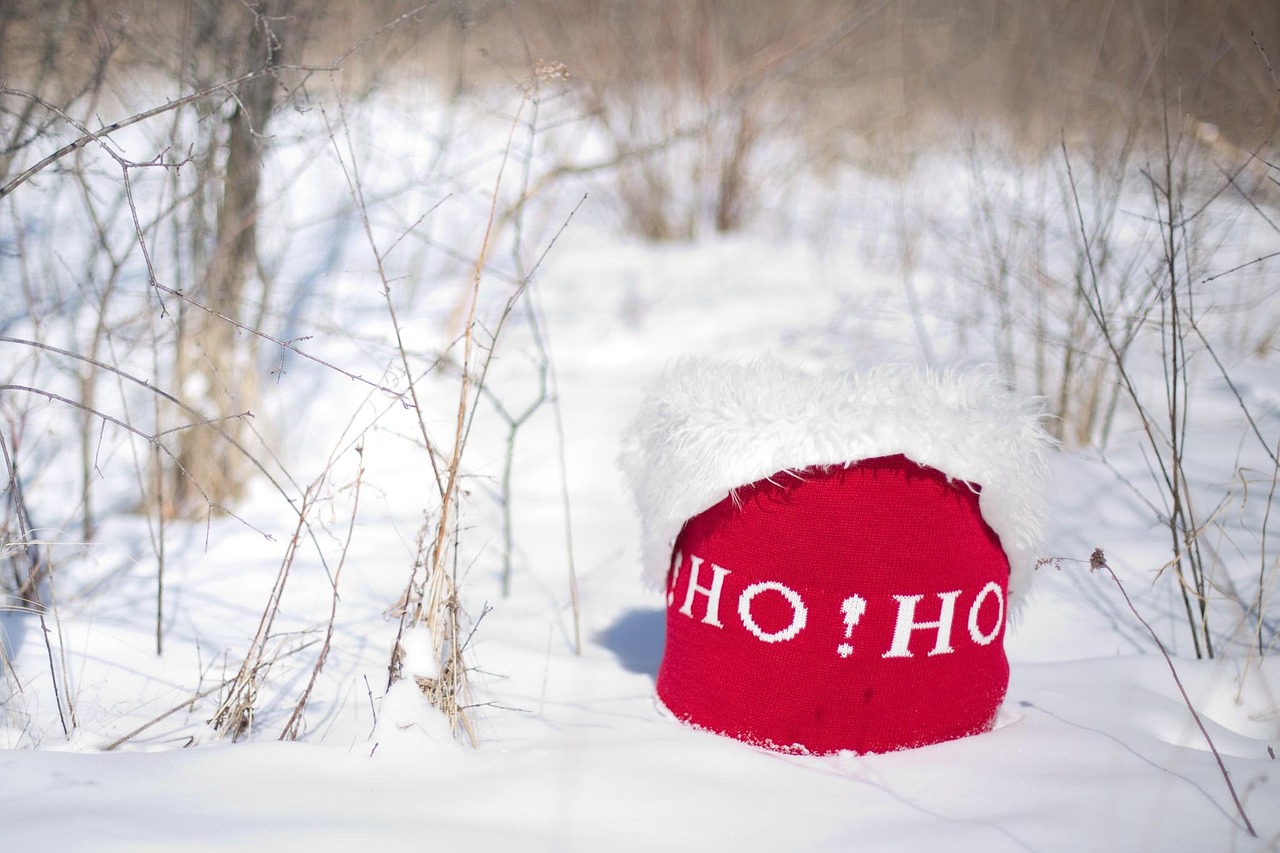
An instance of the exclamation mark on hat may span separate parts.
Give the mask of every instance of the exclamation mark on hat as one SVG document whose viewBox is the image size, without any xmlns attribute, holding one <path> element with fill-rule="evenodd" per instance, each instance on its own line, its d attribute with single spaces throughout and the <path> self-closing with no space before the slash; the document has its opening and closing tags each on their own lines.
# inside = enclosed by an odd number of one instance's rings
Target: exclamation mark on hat
<svg viewBox="0 0 1280 853">
<path fill-rule="evenodd" d="M 866 602 L 864 598 L 858 595 L 853 595 L 844 600 L 841 607 L 845 624 L 845 638 L 849 641 L 853 630 L 866 610 Z M 839 655 L 845 659 L 853 654 L 853 646 L 847 642 L 840 644 L 837 648 Z"/>
</svg>

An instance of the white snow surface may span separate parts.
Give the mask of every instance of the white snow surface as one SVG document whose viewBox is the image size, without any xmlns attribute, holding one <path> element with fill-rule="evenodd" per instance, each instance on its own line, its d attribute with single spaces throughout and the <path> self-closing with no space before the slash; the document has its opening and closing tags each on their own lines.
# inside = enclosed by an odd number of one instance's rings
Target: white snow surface
<svg viewBox="0 0 1280 853">
<path fill-rule="evenodd" d="M 741 235 L 654 246 L 618 235 L 592 195 L 546 256 L 531 290 L 546 321 L 563 430 L 563 489 L 556 416 L 544 405 L 517 434 L 513 476 L 512 594 L 500 594 L 501 528 L 496 496 L 506 428 L 482 402 L 467 455 L 459 571 L 463 602 L 475 627 L 469 642 L 479 746 L 461 745 L 408 681 L 386 690 L 395 606 L 413 560 L 414 538 L 435 486 L 407 411 L 349 378 L 291 358 L 284 374 L 266 379 L 258 426 L 278 436 L 282 461 L 304 485 L 324 472 L 317 540 L 299 548 L 284 597 L 251 737 L 233 745 L 208 731 L 218 693 L 184 704 L 235 671 L 248 646 L 296 523 L 296 514 L 261 482 L 233 517 L 168 525 L 165 553 L 164 653 L 154 652 L 156 561 L 145 519 L 124 513 L 105 518 L 93 545 L 64 545 L 53 614 L 0 612 L 6 660 L 0 719 L 0 832 L 0 851 L 543 850 L 1209 851 L 1277 849 L 1280 829 L 1280 659 L 1236 651 L 1216 660 L 1194 660 L 1169 577 L 1155 577 L 1168 558 L 1168 538 L 1129 483 L 1142 482 L 1147 466 L 1133 422 L 1121 418 L 1104 457 L 1077 451 L 1051 451 L 1045 556 L 1070 557 L 1041 575 L 1007 641 L 1012 683 L 994 732 L 888 755 L 811 757 L 780 755 L 684 726 L 667 716 L 653 696 L 664 631 L 662 596 L 640 582 L 640 524 L 616 464 L 621 438 L 653 376 L 680 357 L 771 358 L 812 371 L 919 359 L 900 279 L 886 270 L 877 182 L 867 177 L 836 202 L 818 240 L 757 225 Z M 389 336 L 370 259 L 347 257 L 295 321 L 325 359 L 360 374 Z M 1087 570 L 1092 548 L 1103 547 L 1137 605 L 1159 632 L 1261 838 L 1245 834 L 1217 764 L 1161 656 L 1105 575 Z M 515 413 L 534 395 L 529 325 L 512 321 L 488 377 L 491 389 Z M 1202 438 L 1206 472 L 1230 471 L 1245 444 L 1219 415 L 1232 410 L 1228 389 L 1206 378 L 1194 434 Z M 334 644 L 295 743 L 276 740 L 311 671 L 329 614 L 332 575 L 352 512 L 356 519 L 339 586 Z M 458 289 L 421 292 L 404 324 L 412 348 L 443 335 Z M 941 285 L 923 316 L 946 363 L 983 364 L 990 354 L 950 328 Z M 1240 361 L 1236 375 L 1256 399 L 1278 399 L 1274 363 Z M 580 194 L 550 199 L 539 246 L 545 246 Z M 450 435 L 454 404 L 442 392 L 426 417 L 431 428 Z M 502 305 L 512 288 L 496 274 L 482 281 L 485 302 Z M 34 511 L 56 519 L 60 497 L 32 494 Z M 576 570 L 581 649 L 576 651 L 569 550 Z M 478 207 L 474 198 L 445 206 L 455 224 Z M 75 727 L 64 735 L 57 701 L 75 706 Z M 943 185 L 951 165 L 942 161 L 921 183 Z M 75 531 L 49 530 L 46 539 L 74 543 Z M 55 698 L 51 667 L 69 695 Z M 114 750 L 107 745 L 153 722 Z M 352 487 L 362 466 L 359 511 Z"/>
</svg>

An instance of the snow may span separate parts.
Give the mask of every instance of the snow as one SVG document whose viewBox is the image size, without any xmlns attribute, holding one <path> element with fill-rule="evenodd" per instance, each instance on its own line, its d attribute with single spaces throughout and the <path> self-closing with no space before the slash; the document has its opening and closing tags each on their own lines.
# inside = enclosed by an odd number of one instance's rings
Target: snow
<svg viewBox="0 0 1280 853">
<path fill-rule="evenodd" d="M 6 659 L 0 732 L 0 846 L 5 850 L 651 850 L 1257 850 L 1279 841 L 1280 663 L 1237 644 L 1219 660 L 1194 660 L 1171 579 L 1154 577 L 1168 557 L 1168 533 L 1153 522 L 1147 462 L 1133 420 L 1121 418 L 1104 452 L 1064 450 L 1054 454 L 1048 554 L 1066 560 L 1039 568 L 1038 586 L 1007 640 L 1012 683 L 994 732 L 889 755 L 809 757 L 775 754 L 677 724 L 652 695 L 663 642 L 662 596 L 640 582 L 640 528 L 616 464 L 620 438 L 650 377 L 679 356 L 770 357 L 808 366 L 918 360 L 917 329 L 890 260 L 889 183 L 868 177 L 814 201 L 778 232 L 759 222 L 742 235 L 652 246 L 622 235 L 596 187 L 547 254 L 530 293 L 546 323 L 565 458 L 552 405 L 541 406 L 514 439 L 512 595 L 502 597 L 499 486 L 506 427 L 482 401 L 466 456 L 458 573 L 468 615 L 479 746 L 462 745 L 409 681 L 387 689 L 387 666 L 417 533 L 434 487 L 410 411 L 369 384 L 394 384 L 381 286 L 353 213 L 339 250 L 322 209 L 350 204 L 341 174 L 313 138 L 282 155 L 279 175 L 329 168 L 274 210 L 283 278 L 302 283 L 280 308 L 281 337 L 315 336 L 298 346 L 369 381 L 362 383 L 287 353 L 283 375 L 265 377 L 256 423 L 299 485 L 317 482 L 315 539 L 299 549 L 275 628 L 251 737 L 237 744 L 215 738 L 205 724 L 217 708 L 217 687 L 243 660 L 298 518 L 276 491 L 259 479 L 235 517 L 166 525 L 162 655 L 155 652 L 157 560 L 147 519 L 127 512 L 105 513 L 94 543 L 74 544 L 73 475 L 47 459 L 31 501 L 61 562 L 50 615 L 0 611 Z M 383 187 L 375 232 L 385 238 L 427 213 L 434 241 L 472 258 L 510 116 L 509 112 L 456 118 L 464 132 L 438 169 L 458 185 L 451 200 L 418 184 L 435 148 L 403 128 L 420 118 L 376 111 L 359 148 L 364 178 Z M 1232 486 L 1234 471 L 1269 463 L 1238 423 L 1229 388 L 1201 364 L 1193 473 L 1207 506 Z M 423 242 L 390 256 L 411 351 L 426 352 L 443 340 L 460 291 L 425 272 L 455 269 Z M 938 248 L 916 278 L 929 297 L 924 317 L 940 360 L 982 364 L 994 357 L 979 328 L 955 329 L 945 252 Z M 1087 570 L 1091 549 L 1100 547 L 1166 645 L 1261 838 L 1246 836 L 1219 771 L 1162 658 L 1107 576 Z M 536 395 L 537 347 L 519 312 L 500 341 L 489 385 L 514 413 Z M 296 743 L 276 740 L 311 672 L 328 619 L 335 570 L 352 513 L 331 651 Z M 1216 530 L 1224 552 L 1237 549 L 1257 576 L 1262 496 L 1231 504 Z M 1275 436 L 1278 384 L 1266 356 L 1233 360 L 1234 375 Z M 546 248 L 583 193 L 575 187 L 550 193 L 534 212 L 524 263 Z M 516 261 L 497 252 L 482 287 L 482 312 L 489 320 L 511 294 Z M 429 382 L 428 428 L 450 435 L 457 383 L 440 375 Z M 114 505 L 124 504 L 131 456 L 117 436 L 102 456 Z M 928 196 L 934 219 L 963 220 L 963 201 Z M 410 635 L 409 671 L 430 667 L 424 636 Z M 921 187 L 957 166 L 943 158 L 921 168 Z M 804 218 L 844 205 L 818 233 L 805 233 Z M 64 735 L 59 712 L 71 698 L 78 725 Z M 1154 350 L 1138 363 L 1159 382 Z M 944 227 L 931 238 L 959 253 Z"/>
</svg>

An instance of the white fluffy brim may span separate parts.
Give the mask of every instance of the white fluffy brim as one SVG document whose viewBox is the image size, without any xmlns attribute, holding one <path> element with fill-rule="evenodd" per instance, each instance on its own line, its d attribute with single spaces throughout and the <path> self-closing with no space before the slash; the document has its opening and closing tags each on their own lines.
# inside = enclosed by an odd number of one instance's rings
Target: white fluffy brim
<svg viewBox="0 0 1280 853">
<path fill-rule="evenodd" d="M 1010 394 L 996 377 L 986 373 L 925 373 L 904 367 L 882 367 L 859 375 L 833 371 L 812 375 L 770 361 L 735 365 L 686 359 L 668 368 L 654 383 L 636 419 L 624 437 L 620 463 L 632 489 L 642 522 L 642 557 L 646 582 L 656 587 L 664 583 L 674 541 L 686 521 L 721 501 L 733 490 L 786 470 L 851 463 L 900 453 L 919 464 L 981 486 L 980 509 L 985 520 L 999 537 L 1010 563 L 1009 595 L 1011 612 L 1025 596 L 1041 550 L 1046 518 L 1047 450 L 1054 444 L 1040 425 L 1040 410 Z"/>
</svg>

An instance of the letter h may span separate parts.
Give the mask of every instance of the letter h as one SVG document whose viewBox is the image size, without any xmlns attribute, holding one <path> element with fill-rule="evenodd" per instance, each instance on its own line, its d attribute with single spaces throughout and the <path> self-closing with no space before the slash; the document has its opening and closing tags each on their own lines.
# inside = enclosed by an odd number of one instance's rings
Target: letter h
<svg viewBox="0 0 1280 853">
<path fill-rule="evenodd" d="M 896 595 L 892 596 L 898 603 L 898 611 L 891 648 L 881 657 L 886 658 L 912 657 L 909 647 L 910 638 L 913 631 L 920 629 L 937 629 L 934 647 L 928 654 L 930 656 L 951 653 L 950 636 L 955 606 L 960 590 L 938 593 L 941 603 L 941 613 L 938 621 L 926 622 L 915 622 L 915 609 L 917 604 L 924 596 L 920 595 L 904 596 Z"/>
<path fill-rule="evenodd" d="M 698 587 L 699 570 L 703 560 L 695 555 L 690 555 L 691 564 L 690 573 L 685 599 L 679 612 L 693 618 L 692 609 L 695 595 L 699 593 L 707 596 L 707 607 L 702 622 L 715 627 L 723 627 L 718 617 L 718 610 L 724 578 L 729 574 L 729 570 L 712 563 L 713 577 L 710 587 Z"/>
</svg>

